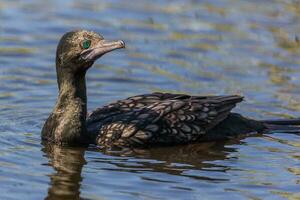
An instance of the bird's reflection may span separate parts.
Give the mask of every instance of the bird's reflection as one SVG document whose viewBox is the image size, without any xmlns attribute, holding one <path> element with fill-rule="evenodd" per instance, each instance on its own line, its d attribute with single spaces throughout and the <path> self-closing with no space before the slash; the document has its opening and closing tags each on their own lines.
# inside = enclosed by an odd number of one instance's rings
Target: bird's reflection
<svg viewBox="0 0 300 200">
<path fill-rule="evenodd" d="M 80 187 L 82 179 L 81 172 L 83 167 L 86 163 L 84 156 L 85 148 L 71 148 L 61 147 L 54 145 L 47 145 L 42 149 L 45 153 L 49 160 L 49 164 L 56 171 L 50 175 L 50 181 L 51 179 L 50 187 L 48 191 L 48 196 L 44 199 L 53 199 L 57 200 L 62 199 L 80 199 Z"/>
<path fill-rule="evenodd" d="M 149 177 L 144 177 L 140 174 L 149 171 L 172 175 L 181 176 L 207 181 L 229 181 L 223 178 L 209 177 L 206 172 L 211 171 L 222 172 L 226 172 L 229 168 L 213 162 L 227 159 L 230 153 L 236 151 L 235 149 L 226 145 L 241 143 L 238 140 L 229 142 L 212 142 L 170 147 L 158 147 L 150 149 L 99 149 L 98 147 L 78 148 L 61 147 L 53 145 L 47 145 L 42 149 L 45 153 L 49 160 L 49 164 L 56 171 L 50 175 L 50 184 L 46 199 L 81 199 L 80 194 L 82 177 L 81 172 L 83 167 L 86 163 L 84 156 L 86 150 L 94 156 L 89 156 L 89 165 L 96 165 L 101 170 L 105 170 L 114 173 L 113 171 L 126 171 L 135 174 L 143 179 L 149 179 Z M 197 170 L 198 174 L 190 174 L 184 173 L 189 170 Z M 107 168 L 107 164 L 111 164 L 116 167 Z M 153 178 L 154 181 L 160 181 Z"/>
<path fill-rule="evenodd" d="M 221 165 L 213 162 L 216 161 L 225 160 L 230 157 L 233 160 L 231 153 L 236 151 L 235 148 L 226 146 L 226 145 L 242 143 L 237 139 L 225 142 L 223 141 L 214 142 L 198 143 L 186 145 L 170 147 L 159 147 L 147 149 L 96 149 L 96 148 L 88 150 L 100 151 L 104 154 L 114 156 L 114 157 L 107 159 L 99 158 L 95 157 L 91 162 L 100 162 L 109 163 L 118 167 L 116 168 L 104 170 L 115 171 L 113 170 L 125 171 L 135 173 L 140 173 L 145 171 L 149 171 L 182 176 L 198 179 L 217 181 L 227 181 L 227 179 L 213 179 L 207 176 L 203 176 L 203 173 L 198 175 L 189 175 L 184 172 L 189 170 L 226 172 L 230 167 Z"/>
</svg>

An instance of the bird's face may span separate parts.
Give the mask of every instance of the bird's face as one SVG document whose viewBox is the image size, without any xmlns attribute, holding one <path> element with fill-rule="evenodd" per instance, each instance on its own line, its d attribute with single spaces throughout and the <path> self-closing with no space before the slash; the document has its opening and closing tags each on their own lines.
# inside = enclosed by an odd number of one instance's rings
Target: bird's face
<svg viewBox="0 0 300 200">
<path fill-rule="evenodd" d="M 122 48 L 125 48 L 125 44 L 122 40 L 114 41 L 107 41 L 100 35 L 94 32 L 90 31 L 82 30 L 74 31 L 64 34 L 59 43 L 57 48 L 56 57 L 56 64 L 58 68 L 70 71 L 84 71 L 93 65 L 94 61 L 101 57 L 103 55 L 111 51 Z"/>
</svg>

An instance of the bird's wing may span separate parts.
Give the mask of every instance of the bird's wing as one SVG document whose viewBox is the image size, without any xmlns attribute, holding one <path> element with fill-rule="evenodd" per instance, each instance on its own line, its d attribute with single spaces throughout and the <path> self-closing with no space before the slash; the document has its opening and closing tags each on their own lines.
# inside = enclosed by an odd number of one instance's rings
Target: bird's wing
<svg viewBox="0 0 300 200">
<path fill-rule="evenodd" d="M 116 115 L 122 114 L 148 106 L 160 101 L 164 100 L 173 99 L 187 99 L 191 97 L 192 96 L 187 95 L 177 94 L 163 93 L 156 93 L 146 94 L 134 96 L 108 104 L 108 105 L 98 108 L 89 114 L 89 115 L 87 119 L 88 123 L 91 123 L 98 122 Z"/>
<path fill-rule="evenodd" d="M 235 107 L 236 103 L 242 101 L 243 97 L 234 95 L 235 96 L 212 96 L 208 97 L 196 96 L 178 95 L 174 97 L 160 100 L 157 100 L 151 104 L 145 105 L 139 109 L 133 109 L 125 113 L 116 115 L 109 120 L 102 121 L 100 133 L 98 139 L 98 143 L 107 146 L 111 144 L 123 146 L 143 145 L 150 144 L 169 144 L 184 143 L 196 140 L 208 130 L 212 128 L 227 117 L 231 109 Z"/>
</svg>

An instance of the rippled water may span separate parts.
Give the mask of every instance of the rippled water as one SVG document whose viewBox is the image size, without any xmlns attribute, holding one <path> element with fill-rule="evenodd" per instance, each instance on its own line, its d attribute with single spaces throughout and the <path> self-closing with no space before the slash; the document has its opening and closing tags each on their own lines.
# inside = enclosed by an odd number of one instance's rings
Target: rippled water
<svg viewBox="0 0 300 200">
<path fill-rule="evenodd" d="M 63 33 L 72 29 L 85 28 L 99 32 L 109 39 L 121 39 L 127 42 L 127 49 L 117 51 L 103 57 L 87 75 L 88 85 L 89 110 L 114 100 L 137 94 L 156 91 L 175 92 L 184 92 L 192 94 L 243 94 L 247 100 L 236 110 L 247 116 L 259 119 L 300 116 L 300 47 L 299 40 L 300 24 L 300 3 L 296 0 L 277 0 L 261 1 L 257 0 L 173 1 L 163 0 L 145 1 L 116 0 L 102 1 L 73 1 L 1 0 L 0 6 L 0 199 L 177 199 L 300 199 L 300 135 L 280 133 L 252 137 L 224 142 L 199 144 L 168 148 L 159 148 L 126 152 L 102 152 L 95 147 L 87 149 L 73 148 L 46 147 L 40 144 L 40 131 L 43 123 L 53 106 L 57 95 L 57 90 L 54 60 L 56 44 Z"/>
</svg>

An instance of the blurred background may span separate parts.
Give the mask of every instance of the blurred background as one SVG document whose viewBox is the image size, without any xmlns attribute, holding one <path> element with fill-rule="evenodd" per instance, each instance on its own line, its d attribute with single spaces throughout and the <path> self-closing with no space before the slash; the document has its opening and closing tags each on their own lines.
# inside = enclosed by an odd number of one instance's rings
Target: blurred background
<svg viewBox="0 0 300 200">
<path fill-rule="evenodd" d="M 117 51 L 101 58 L 87 74 L 88 100 L 88 109 L 92 110 L 109 102 L 133 95 L 157 91 L 196 94 L 244 94 L 246 101 L 235 110 L 245 115 L 260 119 L 300 117 L 300 2 L 296 0 L 226 0 L 203 1 L 191 0 L 155 0 L 151 1 L 111 0 L 104 1 L 94 0 L 46 0 L 42 1 L 32 0 L 1 0 L 0 7 L 0 199 L 17 199 L 27 197 L 31 199 L 167 199 L 231 198 L 236 199 L 299 199 L 300 170 L 299 161 L 300 136 L 280 133 L 215 144 L 190 146 L 185 148 L 170 148 L 124 154 L 111 154 L 92 147 L 87 150 L 67 148 L 47 148 L 40 144 L 40 129 L 56 101 L 57 91 L 55 68 L 55 50 L 59 39 L 67 31 L 84 28 L 98 32 L 108 39 L 123 39 L 126 43 L 126 49 Z"/>
</svg>

